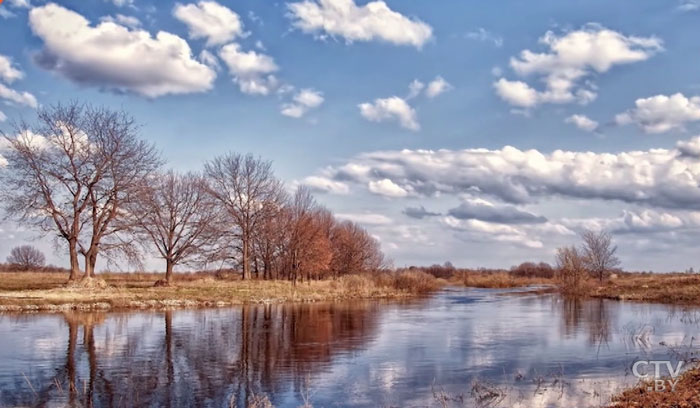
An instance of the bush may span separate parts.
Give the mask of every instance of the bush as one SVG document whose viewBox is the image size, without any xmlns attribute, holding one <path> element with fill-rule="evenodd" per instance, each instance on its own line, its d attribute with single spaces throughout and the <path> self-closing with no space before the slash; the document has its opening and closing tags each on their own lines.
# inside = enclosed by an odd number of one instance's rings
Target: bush
<svg viewBox="0 0 700 408">
<path fill-rule="evenodd" d="M 549 279 L 553 278 L 555 275 L 555 271 L 553 267 L 548 264 L 543 262 L 536 264 L 532 262 L 525 262 L 521 264 L 510 269 L 511 274 L 518 277 L 524 277 L 533 278 L 533 277 Z"/>
<path fill-rule="evenodd" d="M 435 290 L 439 288 L 439 285 L 436 278 L 432 275 L 421 271 L 405 271 L 397 274 L 394 281 L 394 287 L 397 289 L 403 290 L 414 293 L 427 293 Z"/>
</svg>

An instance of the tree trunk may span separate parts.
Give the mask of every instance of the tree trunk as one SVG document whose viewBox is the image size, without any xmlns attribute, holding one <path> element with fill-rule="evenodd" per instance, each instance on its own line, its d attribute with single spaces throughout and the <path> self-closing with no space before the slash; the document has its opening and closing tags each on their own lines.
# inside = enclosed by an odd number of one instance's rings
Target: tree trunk
<svg viewBox="0 0 700 408">
<path fill-rule="evenodd" d="M 95 277 L 95 268 L 97 257 L 97 248 L 90 248 L 84 256 L 85 266 L 85 271 L 83 279 L 90 279 Z"/>
<path fill-rule="evenodd" d="M 70 240 L 69 243 L 70 267 L 70 273 L 69 280 L 72 281 L 77 280 L 79 277 L 80 271 L 76 240 Z"/>
<path fill-rule="evenodd" d="M 242 244 L 243 250 L 242 258 L 243 266 L 243 272 L 242 279 L 245 280 L 250 279 L 250 275 L 249 252 L 249 244 L 248 237 L 244 236 Z"/>
<path fill-rule="evenodd" d="M 170 259 L 166 259 L 166 273 L 165 280 L 169 286 L 172 282 L 173 267 L 173 263 Z"/>
</svg>

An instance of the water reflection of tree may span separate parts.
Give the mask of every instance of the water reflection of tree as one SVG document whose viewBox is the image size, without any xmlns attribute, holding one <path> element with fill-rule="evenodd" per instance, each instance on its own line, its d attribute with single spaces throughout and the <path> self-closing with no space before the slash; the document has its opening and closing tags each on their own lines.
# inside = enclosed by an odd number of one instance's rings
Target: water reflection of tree
<svg viewBox="0 0 700 408">
<path fill-rule="evenodd" d="M 583 300 L 579 298 L 562 298 L 559 303 L 561 308 L 562 328 L 564 335 L 569 336 L 573 336 L 577 334 L 582 330 L 587 331 L 589 344 L 596 346 L 599 350 L 603 345 L 607 345 L 611 339 L 611 312 L 604 299 L 589 299 Z"/>
<path fill-rule="evenodd" d="M 105 314 L 67 313 L 63 317 L 67 325 L 67 345 L 64 362 L 58 362 L 53 381 L 34 391 L 27 389 L 23 401 L 31 396 L 31 405 L 44 406 L 56 399 L 70 406 L 95 407 L 130 406 L 246 406 L 252 395 L 260 393 L 275 395 L 290 391 L 301 392 L 306 377 L 315 375 L 330 367 L 333 357 L 364 346 L 377 330 L 378 307 L 368 304 L 344 305 L 249 305 L 233 310 L 182 312 L 182 322 L 177 312 L 166 311 L 145 317 L 155 318 L 148 330 L 119 327 L 120 318 L 110 319 L 110 324 L 104 326 Z"/>
</svg>

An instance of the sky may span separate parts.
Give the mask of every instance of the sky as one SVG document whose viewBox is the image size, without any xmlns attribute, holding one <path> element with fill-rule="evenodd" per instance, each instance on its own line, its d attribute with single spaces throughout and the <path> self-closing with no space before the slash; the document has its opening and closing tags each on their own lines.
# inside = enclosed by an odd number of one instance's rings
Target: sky
<svg viewBox="0 0 700 408">
<path fill-rule="evenodd" d="M 304 184 L 340 218 L 360 222 L 380 241 L 383 250 L 397 266 L 450 262 L 463 267 L 509 267 L 525 261 L 553 262 L 556 247 L 577 243 L 582 229 L 604 229 L 613 233 L 623 268 L 634 270 L 674 271 L 700 267 L 696 255 L 700 231 L 700 0 L 632 1 L 416 1 L 301 0 L 284 2 L 254 0 L 183 2 L 136 0 L 57 1 L 5 0 L 0 5 L 0 129 L 9 131 L 11 120 L 33 119 L 36 109 L 62 101 L 78 100 L 129 111 L 142 126 L 140 135 L 158 146 L 171 169 L 200 170 L 205 161 L 229 151 L 254 154 L 273 161 L 276 173 L 291 189 Z M 0 226 L 0 259 L 15 245 L 32 242 L 45 250 L 51 263 L 65 265 L 63 251 L 52 246 L 51 239 L 7 221 Z"/>
</svg>

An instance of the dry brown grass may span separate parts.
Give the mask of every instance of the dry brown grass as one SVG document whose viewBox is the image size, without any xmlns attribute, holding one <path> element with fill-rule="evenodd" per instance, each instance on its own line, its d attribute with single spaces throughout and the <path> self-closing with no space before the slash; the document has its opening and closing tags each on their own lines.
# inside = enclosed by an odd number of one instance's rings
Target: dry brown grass
<svg viewBox="0 0 700 408">
<path fill-rule="evenodd" d="M 66 287 L 68 274 L 23 273 L 0 273 L 0 311 L 92 309 L 145 308 L 177 307 L 226 306 L 249 303 L 311 302 L 369 298 L 399 298 L 419 295 L 438 288 L 437 279 L 429 275 L 412 273 L 408 274 L 351 275 L 335 280 L 312 281 L 294 284 L 288 281 L 268 281 L 228 279 L 216 279 L 213 274 L 177 274 L 174 286 L 153 288 L 154 281 L 163 278 L 161 274 L 136 273 L 132 274 L 100 274 L 99 278 L 103 279 L 110 285 L 105 289 L 86 290 Z"/>
<path fill-rule="evenodd" d="M 629 389 L 614 397 L 609 408 L 693 408 L 700 407 L 700 369 L 696 368 L 686 372 L 678 379 L 678 383 L 675 387 L 673 392 L 668 391 L 662 392 L 649 391 L 650 383 L 641 383 L 636 387 Z M 666 381 L 666 387 L 669 388 L 668 381 Z"/>
<path fill-rule="evenodd" d="M 553 284 L 555 282 L 551 279 L 532 277 L 527 277 L 517 276 L 511 273 L 503 271 L 502 272 L 458 271 L 449 279 L 450 283 L 467 287 L 484 288 L 506 288 L 525 287 L 535 285 Z"/>
<path fill-rule="evenodd" d="M 625 274 L 616 279 L 610 279 L 601 285 L 596 283 L 589 288 L 588 296 L 594 297 L 655 303 L 700 305 L 700 275 L 674 274 Z"/>
</svg>

